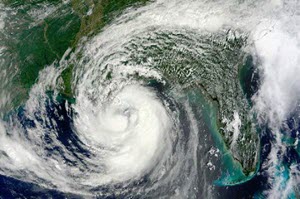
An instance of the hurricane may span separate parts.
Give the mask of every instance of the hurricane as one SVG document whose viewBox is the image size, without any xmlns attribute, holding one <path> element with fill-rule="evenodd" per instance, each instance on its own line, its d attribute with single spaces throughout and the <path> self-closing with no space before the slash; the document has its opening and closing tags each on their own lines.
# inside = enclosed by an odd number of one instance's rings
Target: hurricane
<svg viewBox="0 0 300 199">
<path fill-rule="evenodd" d="M 32 1 L 2 0 L 0 7 L 0 198 L 272 198 L 300 198 L 300 174 L 299 113 L 300 97 L 300 2 L 293 0 L 147 0 L 94 1 L 84 0 L 50 1 L 36 0 Z"/>
</svg>

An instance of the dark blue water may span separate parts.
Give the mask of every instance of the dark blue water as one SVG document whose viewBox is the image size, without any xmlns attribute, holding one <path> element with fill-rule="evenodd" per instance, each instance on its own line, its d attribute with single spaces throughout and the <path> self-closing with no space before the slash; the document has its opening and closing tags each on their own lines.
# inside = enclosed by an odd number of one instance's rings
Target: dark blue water
<svg viewBox="0 0 300 199">
<path fill-rule="evenodd" d="M 52 146 L 53 141 L 50 135 L 50 129 L 54 129 L 57 133 L 57 137 L 55 141 L 58 141 L 68 149 L 77 160 L 83 165 L 86 163 L 77 154 L 85 155 L 88 159 L 91 155 L 74 131 L 73 122 L 73 118 L 75 114 L 68 106 L 68 100 L 61 98 L 53 100 L 50 94 L 48 99 L 45 103 L 48 118 L 52 118 L 55 123 L 51 122 L 46 122 L 42 119 L 43 115 L 36 113 L 35 118 L 43 127 L 45 136 L 44 142 L 50 144 L 46 146 Z M 259 169 L 253 178 L 244 183 L 231 186 L 216 186 L 214 189 L 215 197 L 222 199 L 265 198 L 266 190 L 269 190 L 272 185 L 268 183 L 269 175 L 266 169 L 262 165 L 267 162 L 271 147 L 276 144 L 273 134 L 266 123 L 264 126 L 257 127 L 261 143 Z M 1 175 L 0 176 L 0 198 L 83 198 L 74 194 L 65 193 L 55 190 L 46 189 L 36 184 L 25 182 Z M 259 85 L 259 77 L 250 57 L 246 63 L 247 67 L 243 69 L 241 77 L 242 86 L 251 107 L 251 97 L 257 92 Z M 294 146 L 287 146 L 286 152 L 277 154 L 282 160 L 281 164 L 288 168 L 293 164 L 300 165 L 300 145 Z M 283 135 L 289 140 L 293 140 L 300 139 L 300 135 L 296 132 L 300 131 L 300 122 L 296 114 L 287 119 L 285 127 L 281 130 Z M 16 113 L 12 113 L 8 118 L 13 117 L 15 121 L 20 123 L 24 130 L 25 136 L 30 128 L 35 128 L 35 124 L 31 119 L 27 117 L 26 111 L 21 106 Z M 45 146 L 44 150 L 48 152 L 49 158 L 54 152 L 61 155 L 68 164 L 76 165 L 76 163 L 65 157 L 63 150 L 58 147 L 54 147 L 48 148 Z M 116 196 L 112 193 L 103 198 L 146 198 L 142 195 L 137 195 L 129 191 L 125 194 Z M 98 187 L 94 191 L 112 192 L 115 189 L 122 187 L 122 185 L 116 185 L 113 187 Z M 153 81 L 148 86 L 155 88 L 161 93 L 163 89 L 163 85 Z M 129 186 L 140 186 L 148 183 L 147 176 L 138 181 Z M 290 197 L 298 195 L 296 193 Z M 219 176 L 215 176 L 216 180 Z M 297 167 L 300 171 L 300 166 Z M 201 182 L 198 186 L 201 187 Z"/>
</svg>

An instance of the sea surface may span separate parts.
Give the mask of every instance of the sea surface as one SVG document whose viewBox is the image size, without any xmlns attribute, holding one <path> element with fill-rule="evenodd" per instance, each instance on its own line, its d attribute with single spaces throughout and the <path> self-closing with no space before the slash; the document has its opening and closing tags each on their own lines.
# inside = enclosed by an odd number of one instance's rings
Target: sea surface
<svg viewBox="0 0 300 199">
<path fill-rule="evenodd" d="M 105 0 L 34 0 L 30 1 L 14 0 L 0 0 L 0 198 L 214 198 L 254 198 L 287 199 L 300 198 L 300 108 L 300 2 L 291 0 Z"/>
</svg>

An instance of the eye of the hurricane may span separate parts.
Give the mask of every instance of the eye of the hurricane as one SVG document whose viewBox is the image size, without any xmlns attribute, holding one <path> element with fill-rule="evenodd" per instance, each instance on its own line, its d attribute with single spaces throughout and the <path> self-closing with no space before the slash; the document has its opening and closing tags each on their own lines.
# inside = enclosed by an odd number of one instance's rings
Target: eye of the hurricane
<svg viewBox="0 0 300 199">
<path fill-rule="evenodd" d="M 167 110 L 156 94 L 152 89 L 138 85 L 128 85 L 118 91 L 113 93 L 104 103 L 97 105 L 89 105 L 81 106 L 80 104 L 75 106 L 75 110 L 79 114 L 75 119 L 75 126 L 80 136 L 91 146 L 97 146 L 94 149 L 99 157 L 99 164 L 103 164 L 104 170 L 101 175 L 102 183 L 120 182 L 128 180 L 137 179 L 152 169 L 157 162 L 164 148 L 171 147 L 167 145 L 168 136 L 172 130 L 172 123 Z"/>
</svg>

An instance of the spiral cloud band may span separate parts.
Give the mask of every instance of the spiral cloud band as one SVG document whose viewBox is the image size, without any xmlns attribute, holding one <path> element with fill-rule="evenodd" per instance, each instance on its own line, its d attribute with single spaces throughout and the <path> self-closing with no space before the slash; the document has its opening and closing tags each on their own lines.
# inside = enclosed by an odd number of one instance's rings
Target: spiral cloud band
<svg viewBox="0 0 300 199">
<path fill-rule="evenodd" d="M 286 121 L 292 114 L 297 114 L 300 96 L 298 82 L 300 75 L 299 2 L 293 1 L 268 0 L 260 1 L 204 1 L 158 0 L 139 7 L 131 7 L 125 10 L 99 32 L 80 39 L 76 48 L 67 50 L 62 57 L 40 71 L 36 83 L 31 87 L 27 101 L 14 110 L 7 111 L 0 121 L 0 174 L 38 185 L 43 188 L 81 197 L 154 198 L 162 197 L 187 198 L 218 198 L 216 185 L 229 186 L 248 181 L 262 168 L 268 177 L 268 188 L 263 195 L 270 198 L 288 197 L 293 187 L 297 187 L 299 172 L 293 164 L 288 172 L 291 177 L 278 174 L 284 159 L 280 155 L 287 147 L 282 140 L 281 130 L 287 126 Z M 250 58 L 257 67 L 260 78 L 259 88 L 250 96 L 244 93 L 239 77 L 241 68 Z M 273 139 L 265 162 L 259 160 L 262 153 L 259 130 L 264 126 L 270 131 Z M 65 99 L 60 92 L 67 86 L 62 74 L 71 68 L 72 72 L 70 85 L 74 99 Z M 4 27 L 3 20 L 15 12 L 13 8 L 5 10 L 0 9 L 0 30 Z M 55 12 L 56 7 L 50 7 L 44 15 L 34 12 L 30 13 L 38 21 Z M 1 88 L 3 97 L 0 101 L 0 109 L 10 100 L 9 89 Z M 0 46 L 0 69 L 5 61 L 5 47 Z M 11 72 L 4 70 L 0 74 L 1 79 L 9 79 Z M 70 4 L 64 1 L 61 6 Z"/>
</svg>

